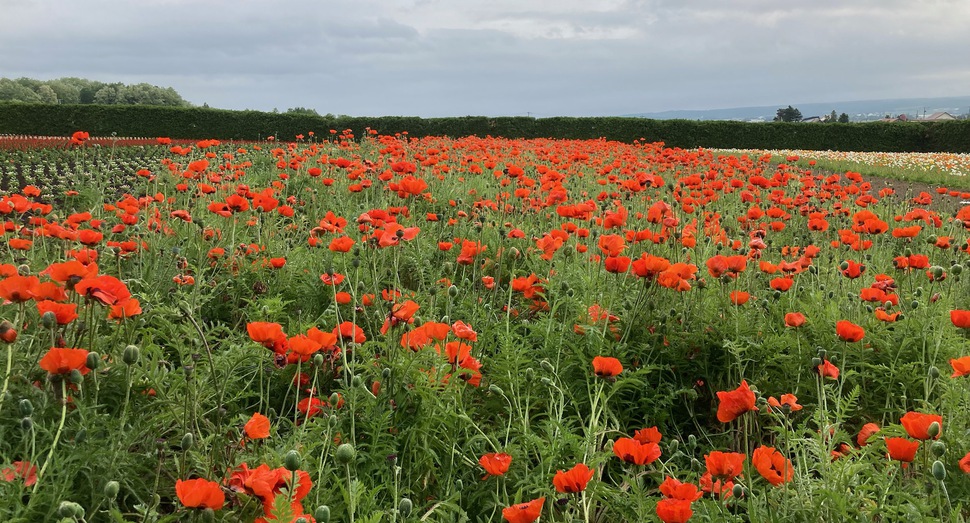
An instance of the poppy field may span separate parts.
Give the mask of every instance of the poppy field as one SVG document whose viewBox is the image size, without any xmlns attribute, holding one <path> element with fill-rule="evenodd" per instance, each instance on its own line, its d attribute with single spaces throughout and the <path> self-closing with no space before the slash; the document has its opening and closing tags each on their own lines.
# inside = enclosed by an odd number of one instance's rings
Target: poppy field
<svg viewBox="0 0 970 523">
<path fill-rule="evenodd" d="M 80 131 L 68 139 L 0 141 L 0 262 L 0 521 L 123 522 L 236 521 L 284 522 L 533 521 L 635 522 L 644 521 L 965 521 L 970 515 L 970 317 L 970 209 L 963 189 L 872 183 L 854 171 L 815 170 L 793 154 L 780 164 L 766 154 L 666 148 L 662 143 L 426 137 L 338 132 L 249 142 L 95 139 Z"/>
</svg>

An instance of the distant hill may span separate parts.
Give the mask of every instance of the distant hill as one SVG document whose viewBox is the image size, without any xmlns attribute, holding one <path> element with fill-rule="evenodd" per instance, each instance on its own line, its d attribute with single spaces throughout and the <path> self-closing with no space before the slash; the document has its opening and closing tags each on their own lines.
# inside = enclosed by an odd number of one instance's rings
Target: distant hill
<svg viewBox="0 0 970 523">
<path fill-rule="evenodd" d="M 793 103 L 787 102 L 769 106 L 746 107 L 696 110 L 674 110 L 658 112 L 630 114 L 624 116 L 662 119 L 770 121 L 775 117 L 778 109 L 791 105 L 800 110 L 804 117 L 829 115 L 834 109 L 837 114 L 845 113 L 849 115 L 851 121 L 867 121 L 878 120 L 888 115 L 897 116 L 903 113 L 912 119 L 942 111 L 958 116 L 970 113 L 970 95 L 961 97 L 893 99 L 883 100 L 864 100 L 818 103 Z"/>
</svg>

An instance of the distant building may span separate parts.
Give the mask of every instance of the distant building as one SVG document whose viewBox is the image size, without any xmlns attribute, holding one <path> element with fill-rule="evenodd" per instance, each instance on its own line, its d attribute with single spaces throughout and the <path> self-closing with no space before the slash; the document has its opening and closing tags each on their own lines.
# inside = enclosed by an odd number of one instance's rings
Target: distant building
<svg viewBox="0 0 970 523">
<path fill-rule="evenodd" d="M 810 123 L 820 123 L 823 121 L 821 117 L 817 116 L 812 116 L 810 117 L 804 118 L 800 121 Z"/>
<path fill-rule="evenodd" d="M 901 114 L 895 117 L 888 115 L 878 121 L 885 122 L 903 122 L 910 121 L 910 118 L 905 114 Z"/>
<path fill-rule="evenodd" d="M 947 112 L 935 112 L 928 116 L 925 116 L 919 120 L 923 121 L 943 121 L 956 120 L 956 117 Z"/>
</svg>

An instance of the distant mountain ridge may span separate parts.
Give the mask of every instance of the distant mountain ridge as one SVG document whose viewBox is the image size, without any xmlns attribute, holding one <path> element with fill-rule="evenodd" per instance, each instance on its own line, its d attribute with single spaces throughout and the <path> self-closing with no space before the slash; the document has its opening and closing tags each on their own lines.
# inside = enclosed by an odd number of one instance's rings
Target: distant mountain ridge
<svg viewBox="0 0 970 523">
<path fill-rule="evenodd" d="M 911 120 L 938 112 L 947 112 L 954 116 L 970 114 L 970 96 L 956 97 L 867 100 L 815 103 L 787 103 L 775 105 L 697 110 L 673 110 L 657 112 L 629 114 L 623 116 L 661 119 L 771 121 L 776 115 L 778 109 L 791 105 L 799 110 L 804 117 L 829 115 L 834 109 L 837 114 L 845 113 L 849 115 L 851 121 L 869 121 L 878 120 L 888 115 L 895 116 L 906 114 Z"/>
</svg>

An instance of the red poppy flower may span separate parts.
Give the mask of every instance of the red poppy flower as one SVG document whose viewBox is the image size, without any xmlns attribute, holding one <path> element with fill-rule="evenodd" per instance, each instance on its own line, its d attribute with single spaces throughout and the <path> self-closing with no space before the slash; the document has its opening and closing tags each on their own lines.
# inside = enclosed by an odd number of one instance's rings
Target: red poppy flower
<svg viewBox="0 0 970 523">
<path fill-rule="evenodd" d="M 247 332 L 253 341 L 261 344 L 265 347 L 275 350 L 285 345 L 286 336 L 280 324 L 272 322 L 249 322 L 247 325 Z"/>
<path fill-rule="evenodd" d="M 786 313 L 784 320 L 786 327 L 796 328 L 800 327 L 805 324 L 806 318 L 803 313 L 795 312 Z"/>
<path fill-rule="evenodd" d="M 839 338 L 847 342 L 857 342 L 862 340 L 865 335 L 865 330 L 860 326 L 846 320 L 839 320 L 836 325 L 836 332 Z"/>
<path fill-rule="evenodd" d="M 970 329 L 970 310 L 950 310 L 950 319 L 954 326 L 959 328 L 966 329 Z"/>
<path fill-rule="evenodd" d="M 121 319 L 130 318 L 138 315 L 143 312 L 139 301 L 135 298 L 127 298 L 112 305 L 108 317 L 111 319 Z"/>
<path fill-rule="evenodd" d="M 509 523 L 532 523 L 538 519 L 541 514 L 545 497 L 540 498 L 524 503 L 517 504 L 503 509 L 502 513 L 505 520 Z"/>
<path fill-rule="evenodd" d="M 553 484 L 558 492 L 574 494 L 583 491 L 595 473 L 595 469 L 591 469 L 583 463 L 579 463 L 568 471 L 558 470 L 553 479 Z"/>
<path fill-rule="evenodd" d="M 909 436 L 915 439 L 922 440 L 930 439 L 928 432 L 930 425 L 935 422 L 939 425 L 940 432 L 942 432 L 942 425 L 943 423 L 942 416 L 933 414 L 927 414 L 910 411 L 903 415 L 900 422 Z M 939 431 L 933 439 L 939 439 Z"/>
<path fill-rule="evenodd" d="M 225 501 L 225 495 L 219 483 L 214 481 L 210 481 L 202 478 L 197 479 L 183 480 L 176 480 L 175 488 L 177 496 L 182 505 L 188 508 L 210 508 L 214 510 L 218 510 L 222 508 Z"/>
<path fill-rule="evenodd" d="M 503 476 L 508 470 L 512 461 L 512 456 L 504 453 L 491 453 L 481 456 L 479 463 L 487 473 L 481 478 L 484 480 L 491 476 Z"/>
<path fill-rule="evenodd" d="M 126 285 L 117 278 L 109 275 L 101 275 L 103 276 L 89 277 L 83 279 L 75 285 L 74 289 L 78 294 L 96 299 L 104 305 L 112 305 L 130 298 L 131 294 Z"/>
<path fill-rule="evenodd" d="M 743 472 L 743 466 L 746 456 L 745 454 L 729 452 L 713 451 L 705 456 L 706 471 L 713 477 L 720 479 L 733 479 Z"/>
<path fill-rule="evenodd" d="M 43 300 L 36 303 L 38 311 L 41 316 L 48 312 L 54 313 L 55 320 L 58 325 L 65 325 L 78 318 L 77 309 L 77 304 L 71 303 L 60 303 L 50 300 Z"/>
<path fill-rule="evenodd" d="M 610 357 L 597 356 L 593 358 L 592 362 L 594 373 L 598 376 L 606 378 L 611 378 L 620 374 L 623 370 L 622 365 L 618 359 Z"/>
<path fill-rule="evenodd" d="M 781 408 L 785 406 L 789 407 L 792 412 L 802 410 L 803 406 L 797 403 L 797 396 L 790 394 L 781 394 L 780 400 L 772 396 L 768 398 L 768 405 L 774 408 Z"/>
<path fill-rule="evenodd" d="M 633 438 L 619 438 L 614 442 L 613 451 L 616 456 L 625 462 L 637 465 L 646 465 L 651 463 L 661 456 L 661 450 L 658 444 L 650 442 L 643 443 Z"/>
<path fill-rule="evenodd" d="M 724 423 L 730 422 L 746 412 L 757 410 L 755 403 L 756 400 L 755 395 L 751 390 L 745 380 L 742 380 L 741 385 L 736 389 L 732 391 L 718 391 L 717 395 L 720 403 L 718 407 L 717 416 L 718 420 Z"/>
<path fill-rule="evenodd" d="M 364 343 L 367 339 L 366 336 L 361 328 L 355 324 L 349 321 L 344 321 L 339 326 L 334 328 L 333 333 L 342 339 L 346 339 L 355 343 L 360 344 Z"/>
<path fill-rule="evenodd" d="M 970 474 L 970 451 L 964 457 L 960 459 L 959 464 L 960 469 L 966 474 Z"/>
<path fill-rule="evenodd" d="M 345 236 L 342 236 L 332 239 L 328 246 L 328 249 L 333 252 L 339 252 L 343 253 L 348 252 L 352 249 L 355 244 L 354 240 L 349 237 Z"/>
<path fill-rule="evenodd" d="M 791 461 L 774 448 L 765 446 L 760 446 L 752 452 L 752 464 L 765 479 L 774 486 L 777 486 L 792 480 L 794 473 L 793 467 Z"/>
<path fill-rule="evenodd" d="M 264 439 L 269 437 L 271 424 L 269 418 L 257 412 L 252 415 L 252 416 L 243 427 L 247 438 L 252 439 Z"/>
<path fill-rule="evenodd" d="M 664 523 L 686 523 L 692 517 L 693 513 L 691 507 L 691 501 L 678 499 L 666 498 L 657 502 L 656 509 L 656 513 L 659 519 Z"/>
<path fill-rule="evenodd" d="M 838 379 L 840 372 L 839 368 L 827 360 L 823 360 L 822 364 L 818 365 L 817 368 L 818 373 L 823 377 L 834 379 Z"/>
<path fill-rule="evenodd" d="M 86 367 L 86 360 L 88 355 L 88 351 L 84 349 L 74 348 L 55 348 L 50 349 L 40 360 L 39 364 L 41 368 L 51 374 L 55 374 L 64 375 L 69 374 L 76 369 L 80 371 L 82 375 L 87 373 L 91 370 Z"/>
<path fill-rule="evenodd" d="M 642 443 L 658 443 L 662 440 L 662 435 L 655 425 L 654 427 L 644 428 L 636 431 L 632 438 Z"/>
<path fill-rule="evenodd" d="M 890 459 L 905 462 L 912 462 L 919 447 L 920 441 L 912 441 L 906 438 L 900 437 L 885 438 L 885 440 Z"/>
<path fill-rule="evenodd" d="M 734 290 L 729 293 L 729 298 L 732 304 L 739 306 L 744 304 L 748 302 L 750 298 L 750 293 L 743 291 Z"/>
</svg>

